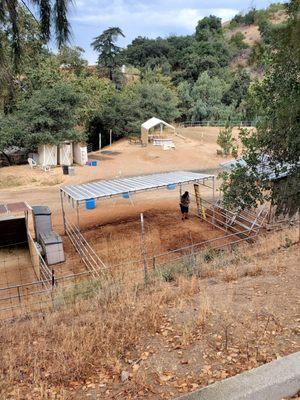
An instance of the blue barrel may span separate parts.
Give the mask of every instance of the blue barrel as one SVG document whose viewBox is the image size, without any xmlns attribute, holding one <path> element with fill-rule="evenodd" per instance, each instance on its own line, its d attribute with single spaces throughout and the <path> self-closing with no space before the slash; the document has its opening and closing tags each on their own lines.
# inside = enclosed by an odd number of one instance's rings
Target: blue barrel
<svg viewBox="0 0 300 400">
<path fill-rule="evenodd" d="M 95 209 L 96 205 L 96 200 L 93 198 L 85 200 L 86 209 L 91 210 L 91 209 Z"/>
<path fill-rule="evenodd" d="M 97 161 L 92 161 L 91 165 L 93 166 L 97 166 Z"/>
</svg>

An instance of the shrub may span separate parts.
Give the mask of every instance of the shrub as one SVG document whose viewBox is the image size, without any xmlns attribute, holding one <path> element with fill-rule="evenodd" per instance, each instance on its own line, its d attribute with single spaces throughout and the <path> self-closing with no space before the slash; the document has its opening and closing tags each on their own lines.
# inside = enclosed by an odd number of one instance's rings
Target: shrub
<svg viewBox="0 0 300 400">
<path fill-rule="evenodd" d="M 232 127 L 229 126 L 222 129 L 220 129 L 219 134 L 217 140 L 217 144 L 221 147 L 223 151 L 226 156 L 229 155 L 232 149 L 234 141 L 234 139 L 232 136 Z"/>
</svg>

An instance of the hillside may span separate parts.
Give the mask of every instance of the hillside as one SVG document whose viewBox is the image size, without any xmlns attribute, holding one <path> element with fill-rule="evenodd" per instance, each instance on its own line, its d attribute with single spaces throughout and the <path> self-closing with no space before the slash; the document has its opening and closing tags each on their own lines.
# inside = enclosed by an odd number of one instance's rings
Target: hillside
<svg viewBox="0 0 300 400">
<path fill-rule="evenodd" d="M 246 25 L 248 24 L 242 24 L 235 27 L 230 27 L 230 21 L 226 21 L 223 25 L 226 31 L 226 36 L 229 38 L 239 32 L 244 35 L 244 40 L 248 45 L 253 46 L 257 42 L 261 41 L 261 34 L 260 36 L 258 21 L 252 24 Z M 283 23 L 287 20 L 287 16 L 285 10 L 280 10 L 270 14 L 267 18 L 270 22 L 275 25 Z"/>
<path fill-rule="evenodd" d="M 249 47 L 243 50 L 232 60 L 231 65 L 232 69 L 240 68 L 244 68 L 251 74 L 252 78 L 259 78 L 263 76 L 263 71 L 258 71 L 255 65 L 252 64 L 251 59 L 251 54 L 255 46 L 262 43 L 263 39 L 260 30 L 259 26 L 264 19 L 274 26 L 279 25 L 287 21 L 287 15 L 282 6 L 278 5 L 278 7 L 274 7 L 274 11 L 272 11 L 272 5 L 264 11 L 263 10 L 257 11 L 257 16 L 253 18 L 253 23 L 247 24 L 243 22 L 237 23 L 234 20 L 225 22 L 223 26 L 226 38 L 229 40 L 237 34 L 241 34 L 245 43 Z"/>
</svg>

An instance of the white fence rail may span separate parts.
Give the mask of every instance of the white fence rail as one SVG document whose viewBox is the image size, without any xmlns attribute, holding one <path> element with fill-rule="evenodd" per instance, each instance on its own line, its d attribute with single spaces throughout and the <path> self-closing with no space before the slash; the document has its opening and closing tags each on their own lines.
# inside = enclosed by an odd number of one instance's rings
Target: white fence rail
<svg viewBox="0 0 300 400">
<path fill-rule="evenodd" d="M 245 121 L 237 120 L 228 121 L 224 120 L 215 121 L 209 120 L 203 120 L 201 121 L 187 121 L 179 124 L 180 127 L 190 127 L 203 126 L 220 127 L 224 127 L 229 124 L 230 126 L 247 127 L 255 127 L 257 122 L 256 121 L 244 120 Z"/>
</svg>

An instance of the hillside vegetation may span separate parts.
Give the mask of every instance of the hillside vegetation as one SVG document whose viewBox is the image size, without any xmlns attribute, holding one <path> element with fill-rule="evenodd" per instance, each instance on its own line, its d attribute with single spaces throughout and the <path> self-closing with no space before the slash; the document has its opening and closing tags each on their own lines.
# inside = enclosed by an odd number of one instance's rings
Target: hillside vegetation
<svg viewBox="0 0 300 400">
<path fill-rule="evenodd" d="M 265 10 L 250 10 L 247 14 L 235 16 L 232 21 L 222 26 L 220 18 L 213 16 L 206 17 L 199 21 L 193 35 L 151 39 L 144 37 L 137 37 L 123 50 L 116 45 L 117 39 L 124 33 L 118 28 L 109 28 L 97 37 L 92 45 L 99 54 L 98 69 L 87 67 L 82 48 L 62 46 L 58 54 L 51 53 L 41 38 L 37 23 L 23 6 L 19 5 L 19 22 L 21 58 L 16 61 L 12 56 L 11 50 L 15 44 L 10 21 L 6 19 L 0 28 L 0 32 L 3 49 L 1 53 L 0 120 L 0 152 L 11 144 L 23 146 L 33 151 L 39 143 L 57 143 L 65 139 L 86 140 L 97 145 L 99 132 L 102 133 L 103 146 L 107 143 L 110 128 L 116 137 L 138 134 L 143 121 L 155 115 L 170 122 L 199 121 L 207 120 L 237 123 L 241 120 L 255 120 L 260 113 L 253 105 L 253 96 L 249 89 L 254 78 L 261 77 L 266 66 L 266 50 L 272 40 L 273 24 L 284 20 L 285 12 L 281 5 L 274 5 Z M 52 108 L 58 111 L 57 118 L 53 117 Z M 125 73 L 121 73 L 121 64 L 126 66 Z"/>
</svg>

